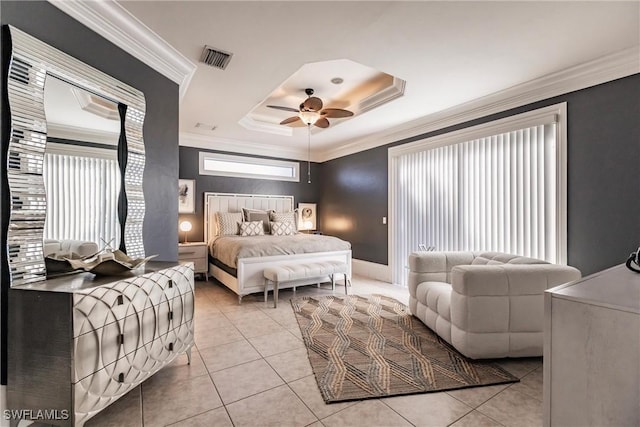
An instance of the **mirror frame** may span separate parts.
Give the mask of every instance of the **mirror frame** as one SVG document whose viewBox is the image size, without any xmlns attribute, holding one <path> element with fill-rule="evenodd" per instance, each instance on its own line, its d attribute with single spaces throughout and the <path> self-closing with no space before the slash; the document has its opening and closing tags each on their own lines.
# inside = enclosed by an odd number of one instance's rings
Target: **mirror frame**
<svg viewBox="0 0 640 427">
<path fill-rule="evenodd" d="M 119 197 L 124 203 L 119 212 L 124 248 L 131 258 L 145 257 L 142 232 L 145 209 L 143 190 L 143 175 L 145 163 L 145 153 L 143 137 L 143 126 L 146 108 L 145 98 L 143 93 L 31 36 L 13 26 L 9 26 L 12 48 L 7 81 L 7 90 L 11 120 L 7 156 L 7 177 L 10 195 L 9 218 L 6 247 L 12 287 L 31 283 L 47 279 L 43 250 L 43 238 L 46 215 L 46 196 L 43 177 L 43 162 L 47 139 L 47 126 L 44 108 L 44 89 L 47 75 L 52 75 L 71 84 L 108 99 L 118 104 L 121 111 L 126 107 L 126 112 L 120 126 L 125 135 L 121 134 L 118 148 L 120 171 L 124 169 Z M 123 135 L 126 141 L 123 145 Z"/>
</svg>

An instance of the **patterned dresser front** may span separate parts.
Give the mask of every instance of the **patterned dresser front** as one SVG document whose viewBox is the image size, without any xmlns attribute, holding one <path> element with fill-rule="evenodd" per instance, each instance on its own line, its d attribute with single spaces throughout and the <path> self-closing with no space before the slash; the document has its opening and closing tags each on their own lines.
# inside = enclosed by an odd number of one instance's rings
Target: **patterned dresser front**
<svg viewBox="0 0 640 427">
<path fill-rule="evenodd" d="M 189 357 L 194 342 L 193 329 L 194 303 L 194 278 L 193 263 L 184 264 L 151 262 L 138 272 L 124 277 L 96 277 L 88 273 L 62 277 L 10 290 L 9 366 L 8 391 L 9 409 L 25 410 L 25 414 L 53 414 L 53 418 L 44 422 L 60 425 L 82 425 L 90 418 L 135 387 L 185 351 Z"/>
</svg>

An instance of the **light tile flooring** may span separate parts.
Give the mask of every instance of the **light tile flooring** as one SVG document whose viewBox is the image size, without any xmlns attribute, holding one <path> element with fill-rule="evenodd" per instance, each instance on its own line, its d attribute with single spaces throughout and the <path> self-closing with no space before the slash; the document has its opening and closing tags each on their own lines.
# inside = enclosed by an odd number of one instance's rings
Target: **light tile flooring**
<svg viewBox="0 0 640 427">
<path fill-rule="evenodd" d="M 542 358 L 510 359 L 498 362 L 506 369 L 522 379 L 519 383 L 443 392 L 330 404 L 323 402 L 310 367 L 297 323 L 288 301 L 294 293 L 290 290 L 281 290 L 278 308 L 274 310 L 271 297 L 266 305 L 259 294 L 244 297 L 242 304 L 238 305 L 237 296 L 223 286 L 212 282 L 196 281 L 195 338 L 192 363 L 188 366 L 185 354 L 89 421 L 87 426 L 269 426 L 481 426 L 540 426 L 542 422 Z M 408 291 L 393 285 L 355 276 L 349 293 L 363 295 L 376 293 L 389 295 L 403 302 L 408 303 Z M 325 284 L 320 288 L 309 286 L 298 288 L 297 296 L 331 294 L 330 287 Z M 335 294 L 343 294 L 344 288 L 337 285 Z"/>
</svg>

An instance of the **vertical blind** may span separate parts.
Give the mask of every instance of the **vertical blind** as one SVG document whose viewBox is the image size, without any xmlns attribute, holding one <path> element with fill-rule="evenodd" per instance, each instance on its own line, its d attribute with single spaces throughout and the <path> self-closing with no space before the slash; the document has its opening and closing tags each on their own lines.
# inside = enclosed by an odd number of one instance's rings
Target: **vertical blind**
<svg viewBox="0 0 640 427">
<path fill-rule="evenodd" d="M 394 283 L 406 284 L 406 267 L 409 254 L 427 246 L 439 251 L 498 251 L 543 259 L 552 262 L 558 262 L 557 243 L 557 180 L 556 123 L 550 122 L 494 135 L 399 155 L 390 158 L 390 173 L 393 177 L 391 199 L 393 224 L 392 235 L 392 271 Z"/>
<path fill-rule="evenodd" d="M 117 213 L 117 202 L 120 186 L 120 174 L 116 159 L 46 153 L 44 157 L 44 178 L 47 197 L 47 209 L 44 235 L 45 239 L 70 239 L 96 242 L 101 247 L 113 239 L 110 245 L 117 248 L 119 244 L 120 228 Z"/>
</svg>

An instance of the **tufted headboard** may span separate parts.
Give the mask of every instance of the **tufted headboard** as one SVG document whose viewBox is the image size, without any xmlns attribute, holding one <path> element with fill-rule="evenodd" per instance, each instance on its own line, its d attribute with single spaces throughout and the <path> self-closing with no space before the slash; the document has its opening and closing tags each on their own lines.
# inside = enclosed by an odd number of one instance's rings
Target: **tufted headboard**
<svg viewBox="0 0 640 427">
<path fill-rule="evenodd" d="M 281 195 L 261 195 L 245 194 L 205 192 L 205 211 L 204 216 L 205 236 L 205 242 L 209 242 L 211 237 L 215 236 L 216 232 L 215 212 L 241 212 L 242 207 L 253 209 L 269 210 L 271 209 L 280 212 L 289 212 L 294 210 L 294 197 Z"/>
</svg>

